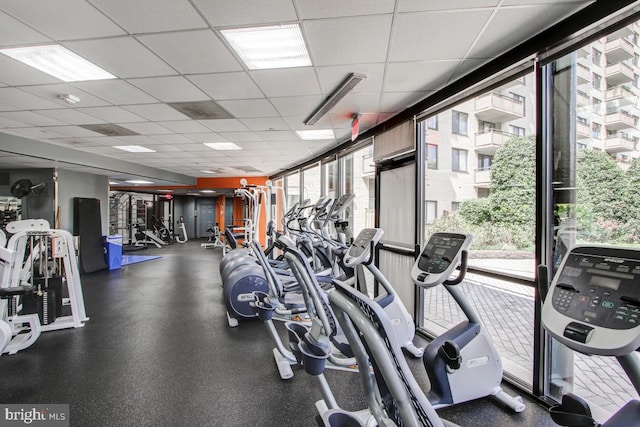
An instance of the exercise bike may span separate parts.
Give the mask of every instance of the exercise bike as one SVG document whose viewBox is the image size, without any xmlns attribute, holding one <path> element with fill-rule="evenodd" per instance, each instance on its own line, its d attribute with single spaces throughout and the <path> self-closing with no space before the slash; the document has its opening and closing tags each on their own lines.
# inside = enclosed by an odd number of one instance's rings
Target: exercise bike
<svg viewBox="0 0 640 427">
<path fill-rule="evenodd" d="M 514 397 L 503 391 L 500 386 L 503 372 L 501 358 L 477 315 L 457 285 L 463 281 L 467 267 L 467 250 L 472 240 L 472 235 L 449 233 L 434 233 L 430 237 L 421 254 L 412 267 L 411 276 L 415 284 L 423 288 L 431 288 L 442 284 L 461 309 L 468 320 L 463 321 L 436 338 L 424 348 L 423 363 L 431 384 L 431 389 L 427 395 L 431 403 L 436 409 L 484 397 L 491 396 L 517 413 L 524 411 L 525 406 L 520 396 Z M 457 268 L 459 269 L 456 278 L 448 279 Z"/>
</svg>

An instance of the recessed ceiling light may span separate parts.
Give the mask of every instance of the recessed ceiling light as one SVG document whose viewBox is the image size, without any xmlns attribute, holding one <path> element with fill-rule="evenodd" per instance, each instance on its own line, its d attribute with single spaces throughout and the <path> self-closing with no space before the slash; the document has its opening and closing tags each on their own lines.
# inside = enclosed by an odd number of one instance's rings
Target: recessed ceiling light
<svg viewBox="0 0 640 427">
<path fill-rule="evenodd" d="M 126 180 L 125 182 L 133 184 L 152 184 L 154 183 L 150 181 L 140 180 Z"/>
<path fill-rule="evenodd" d="M 306 130 L 296 131 L 296 133 L 301 139 L 306 140 L 321 140 L 334 139 L 335 137 L 334 133 L 332 129 L 325 129 L 323 130 Z"/>
<path fill-rule="evenodd" d="M 204 193 L 216 193 L 216 191 L 214 190 L 202 190 L 199 192 Z"/>
<path fill-rule="evenodd" d="M 299 25 L 294 24 L 221 30 L 221 33 L 249 69 L 267 69 L 312 66 L 311 62 Z"/>
<path fill-rule="evenodd" d="M 202 143 L 205 145 L 215 150 L 239 150 L 243 149 L 239 146 L 231 142 L 219 142 L 215 143 Z"/>
<path fill-rule="evenodd" d="M 113 146 L 113 148 L 119 149 L 125 151 L 137 153 L 148 152 L 155 152 L 157 151 L 142 146 L 136 145 L 127 145 L 125 146 Z"/>
<path fill-rule="evenodd" d="M 17 60 L 66 82 L 111 79 L 117 78 L 110 73 L 60 45 L 44 45 L 40 46 L 23 47 L 0 49 L 0 53 Z"/>
<path fill-rule="evenodd" d="M 218 173 L 217 171 L 209 170 L 202 170 L 201 172 L 209 174 L 214 174 Z"/>
<path fill-rule="evenodd" d="M 113 181 L 109 181 L 109 185 L 121 185 L 121 183 L 119 182 Z"/>
</svg>

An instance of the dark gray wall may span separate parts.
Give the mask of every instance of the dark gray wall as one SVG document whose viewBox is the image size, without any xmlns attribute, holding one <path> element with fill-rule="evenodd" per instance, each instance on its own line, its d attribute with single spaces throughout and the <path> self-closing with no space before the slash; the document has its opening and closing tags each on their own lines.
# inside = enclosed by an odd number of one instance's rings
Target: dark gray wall
<svg viewBox="0 0 640 427">
<path fill-rule="evenodd" d="M 68 170 L 58 169 L 58 202 L 61 228 L 73 232 L 73 197 L 95 198 L 100 200 L 101 220 L 101 226 L 103 235 L 108 234 L 109 206 L 109 183 L 108 176 L 91 174 L 87 173 Z"/>
</svg>

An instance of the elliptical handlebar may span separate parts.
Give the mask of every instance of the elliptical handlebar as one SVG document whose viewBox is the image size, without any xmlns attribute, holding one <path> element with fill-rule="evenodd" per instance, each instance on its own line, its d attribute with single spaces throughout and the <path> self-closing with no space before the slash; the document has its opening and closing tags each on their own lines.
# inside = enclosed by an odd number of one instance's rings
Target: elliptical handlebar
<svg viewBox="0 0 640 427">
<path fill-rule="evenodd" d="M 468 256 L 468 252 L 466 249 L 461 251 L 460 256 L 461 256 L 460 265 L 456 268 L 459 272 L 455 279 L 450 280 L 448 279 L 443 282 L 444 285 L 453 286 L 457 285 L 463 281 L 467 271 L 468 263 L 467 265 Z"/>
</svg>

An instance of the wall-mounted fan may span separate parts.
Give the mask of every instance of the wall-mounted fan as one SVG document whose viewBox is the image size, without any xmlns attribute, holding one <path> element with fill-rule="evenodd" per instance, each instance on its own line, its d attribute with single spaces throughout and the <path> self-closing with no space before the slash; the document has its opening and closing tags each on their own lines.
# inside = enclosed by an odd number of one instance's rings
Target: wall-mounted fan
<svg viewBox="0 0 640 427">
<path fill-rule="evenodd" d="M 28 179 L 20 179 L 13 184 L 10 189 L 12 196 L 18 198 L 22 198 L 31 194 L 40 194 L 44 189 L 47 183 L 40 183 L 35 185 Z"/>
</svg>

